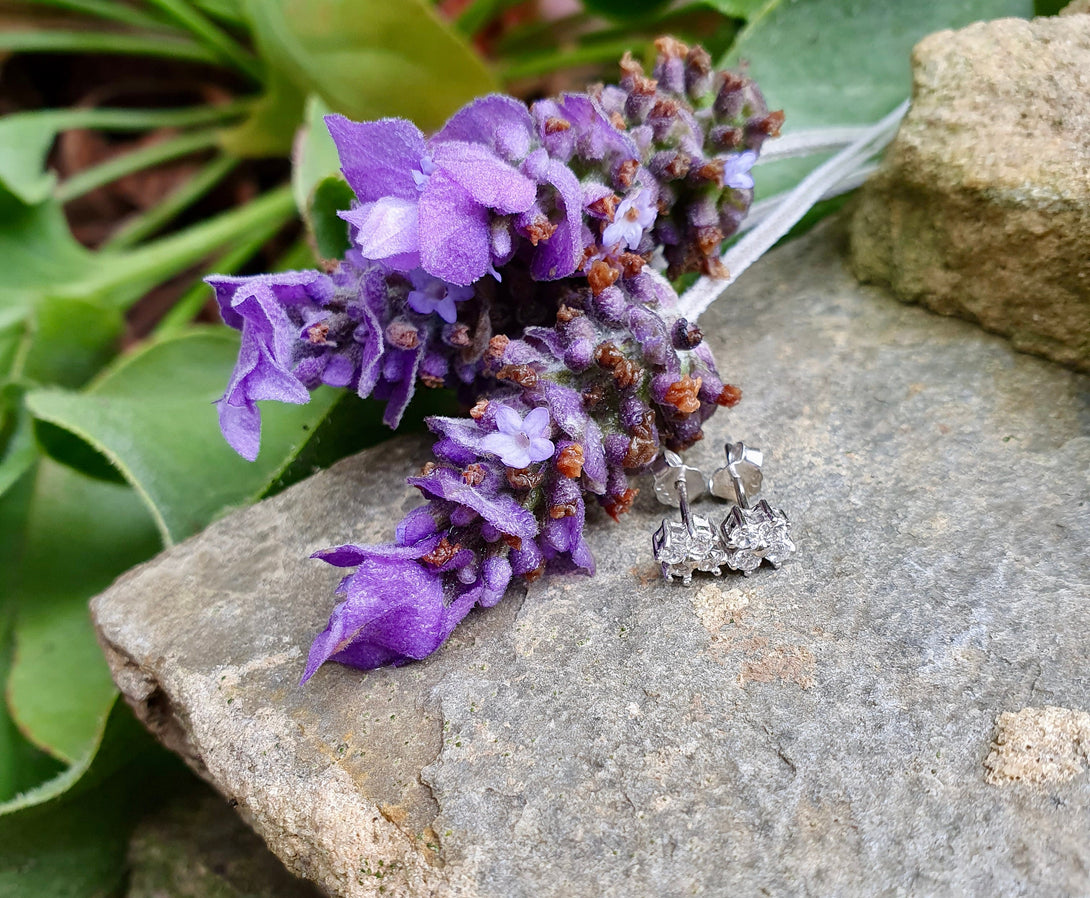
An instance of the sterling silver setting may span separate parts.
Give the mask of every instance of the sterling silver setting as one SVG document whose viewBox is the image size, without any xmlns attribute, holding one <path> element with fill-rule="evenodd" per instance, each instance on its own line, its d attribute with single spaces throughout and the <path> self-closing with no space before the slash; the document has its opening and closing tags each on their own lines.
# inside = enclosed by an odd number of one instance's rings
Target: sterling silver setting
<svg viewBox="0 0 1090 898">
<path fill-rule="evenodd" d="M 727 463 L 714 473 L 710 481 L 696 468 L 686 465 L 676 453 L 666 450 L 654 470 L 655 495 L 661 503 L 680 508 L 682 521 L 663 520 L 652 538 L 653 553 L 667 582 L 679 576 L 688 585 L 695 571 L 704 571 L 719 576 L 723 565 L 748 577 L 765 561 L 777 569 L 796 549 L 790 535 L 790 523 L 784 510 L 772 507 L 764 498 L 752 503 L 763 486 L 763 454 L 760 449 L 728 439 L 725 446 Z M 689 504 L 709 487 L 712 494 L 730 503 L 732 508 L 717 529 L 707 517 L 692 514 Z"/>
<path fill-rule="evenodd" d="M 668 581 L 679 576 L 684 584 L 690 584 L 694 571 L 700 570 L 718 576 L 726 559 L 726 552 L 720 541 L 718 530 L 708 518 L 691 513 L 689 501 L 703 493 L 706 486 L 704 475 L 698 469 L 685 465 L 676 453 L 665 450 L 659 467 L 655 474 L 655 493 L 661 503 L 680 508 L 681 522 L 664 520 L 652 538 L 653 556 L 659 562 L 664 579 Z"/>
</svg>

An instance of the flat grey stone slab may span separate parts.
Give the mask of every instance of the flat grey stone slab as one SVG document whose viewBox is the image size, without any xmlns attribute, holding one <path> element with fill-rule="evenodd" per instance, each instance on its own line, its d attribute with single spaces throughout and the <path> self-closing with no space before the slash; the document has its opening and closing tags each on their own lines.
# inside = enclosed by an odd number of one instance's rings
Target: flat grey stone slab
<svg viewBox="0 0 1090 898">
<path fill-rule="evenodd" d="M 419 501 L 401 480 L 428 458 L 424 441 L 402 439 L 347 461 L 264 503 L 235 514 L 127 575 L 94 602 L 93 613 L 120 687 L 151 727 L 231 800 L 288 866 L 337 895 L 483 896 L 882 895 L 1084 895 L 1090 893 L 1090 785 L 1082 723 L 1090 705 L 1087 635 L 1090 631 L 1090 379 L 1029 356 L 967 324 L 902 305 L 877 289 L 858 286 L 844 268 L 842 230 L 836 224 L 779 250 L 750 271 L 702 321 L 726 377 L 746 391 L 742 405 L 714 417 L 688 461 L 714 469 L 727 434 L 766 450 L 765 494 L 791 515 L 798 552 L 779 571 L 668 584 L 656 577 L 649 534 L 672 510 L 654 504 L 650 483 L 620 525 L 598 514 L 589 530 L 599 575 L 546 578 L 469 617 L 443 649 L 423 664 L 367 673 L 327 664 L 304 689 L 297 686 L 310 640 L 326 621 L 340 572 L 306 556 L 340 542 L 387 540 L 399 515 Z M 1011 746 L 1008 734 L 1048 732 L 1048 746 Z M 720 515 L 723 507 L 705 498 L 693 510 Z"/>
</svg>

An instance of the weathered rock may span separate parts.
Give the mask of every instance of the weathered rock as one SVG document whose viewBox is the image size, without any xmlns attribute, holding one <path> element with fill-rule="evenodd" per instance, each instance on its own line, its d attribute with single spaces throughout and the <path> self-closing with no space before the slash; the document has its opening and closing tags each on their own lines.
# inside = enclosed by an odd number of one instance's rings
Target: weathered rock
<svg viewBox="0 0 1090 898">
<path fill-rule="evenodd" d="M 717 415 L 688 459 L 707 471 L 717 466 L 727 433 L 766 450 L 765 493 L 792 516 L 798 551 L 780 570 L 667 585 L 654 572 L 649 537 L 667 510 L 646 489 L 622 524 L 598 514 L 589 530 L 598 576 L 546 578 L 467 619 L 446 646 L 426 662 L 367 674 L 328 664 L 303 689 L 296 686 L 311 638 L 325 623 L 341 572 L 306 558 L 311 551 L 341 542 L 389 539 L 397 516 L 419 501 L 400 481 L 428 457 L 424 441 L 402 439 L 343 463 L 272 499 L 233 515 L 119 580 L 92 608 L 118 682 L 147 723 L 238 806 L 290 868 L 345 896 L 585 896 L 971 894 L 1084 895 L 1090 891 L 1090 774 L 1060 781 L 990 785 L 985 767 L 999 714 L 1035 705 L 1090 711 L 1086 655 L 1090 569 L 1090 379 L 1027 356 L 964 322 L 933 316 L 857 284 L 844 268 L 838 231 L 827 227 L 760 262 L 702 322 L 726 374 L 748 394 L 738 409 Z M 693 511 L 720 516 L 725 507 L 703 498 Z"/>
<path fill-rule="evenodd" d="M 853 267 L 862 279 L 889 285 L 900 299 L 919 302 L 938 312 L 967 318 L 1008 337 L 1016 347 L 1090 372 L 1090 15 L 1029 20 L 1005 19 L 934 34 L 920 42 L 913 53 L 913 103 L 877 175 L 864 188 L 852 226 Z"/>
<path fill-rule="evenodd" d="M 138 825 L 130 843 L 129 860 L 131 870 L 126 898 L 319 898 L 320 894 L 312 883 L 294 877 L 220 797 L 202 789 L 176 798 Z"/>
</svg>

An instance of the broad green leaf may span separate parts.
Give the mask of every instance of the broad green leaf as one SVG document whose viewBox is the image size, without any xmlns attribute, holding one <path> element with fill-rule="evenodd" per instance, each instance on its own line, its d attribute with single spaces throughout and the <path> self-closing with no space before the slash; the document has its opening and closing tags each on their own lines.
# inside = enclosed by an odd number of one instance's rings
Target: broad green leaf
<svg viewBox="0 0 1090 898">
<path fill-rule="evenodd" d="M 56 137 L 56 116 L 50 112 L 30 112 L 10 115 L 0 118 L 0 184 L 26 204 L 32 205 L 42 202 L 49 197 L 56 182 L 55 174 L 44 169 L 45 159 Z"/>
<path fill-rule="evenodd" d="M 85 384 L 115 353 L 115 347 L 125 325 L 120 310 L 84 300 L 44 296 L 30 314 L 29 343 L 22 366 L 21 377 L 31 382 L 75 388 Z"/>
<path fill-rule="evenodd" d="M 337 398 L 338 392 L 325 387 L 314 392 L 309 405 L 297 406 L 270 403 L 263 405 L 262 451 L 257 462 L 251 464 L 235 454 L 220 435 L 214 401 L 222 395 L 238 353 L 238 335 L 223 328 L 199 329 L 150 346 L 122 360 L 83 393 L 38 389 L 27 394 L 27 406 L 36 417 L 73 432 L 108 458 L 141 495 L 159 526 L 164 542 L 171 544 L 197 531 L 228 506 L 246 503 L 260 496 L 294 458 Z"/>
<path fill-rule="evenodd" d="M 99 270 L 101 263 L 97 257 L 78 244 L 72 236 L 59 206 L 51 201 L 32 206 L 25 205 L 7 191 L 0 190 L 0 259 L 4 260 L 0 272 L 0 309 L 28 306 L 27 293 L 84 277 Z"/>
<path fill-rule="evenodd" d="M 765 9 L 776 5 L 780 0 L 702 0 L 706 5 L 729 17 L 750 20 L 757 18 Z"/>
<path fill-rule="evenodd" d="M 296 205 L 306 224 L 320 256 L 325 259 L 340 259 L 349 247 L 347 225 L 336 213 L 350 208 L 354 195 L 351 189 L 340 174 L 340 162 L 336 147 L 325 125 L 324 118 L 330 111 L 320 97 L 308 97 L 305 120 L 297 135 L 293 152 L 292 183 Z"/>
<path fill-rule="evenodd" d="M 255 104 L 248 118 L 239 125 L 221 132 L 220 143 L 228 152 L 244 158 L 284 156 L 290 152 L 295 133 L 302 119 L 306 92 L 273 62 L 266 59 L 265 92 Z"/>
<path fill-rule="evenodd" d="M 771 107 L 785 109 L 785 131 L 824 126 L 874 123 L 909 96 L 911 85 L 910 50 L 923 36 L 944 28 L 957 28 L 978 20 L 1009 16 L 1032 16 L 1031 0 L 924 0 L 914 3 L 861 2 L 856 0 L 772 0 L 752 18 L 728 54 L 725 64 L 733 67 L 744 60 Z M 759 197 L 789 188 L 822 159 L 788 160 L 761 168 L 755 175 Z"/>
<path fill-rule="evenodd" d="M 16 580 L 15 658 L 7 685 L 8 707 L 23 733 L 37 745 L 67 763 L 83 755 L 95 739 L 116 692 L 91 625 L 87 602 L 126 569 L 156 553 L 160 545 L 154 522 L 133 488 L 96 481 L 47 459 L 38 465 Z"/>
<path fill-rule="evenodd" d="M 355 195 L 351 188 L 343 178 L 336 176 L 325 178 L 317 184 L 313 194 L 307 218 L 319 255 L 324 259 L 339 259 L 351 248 L 346 221 L 339 217 L 338 212 L 350 208 Z"/>
<path fill-rule="evenodd" d="M 496 88 L 496 83 L 481 59 L 426 0 L 249 0 L 247 10 L 259 50 L 266 64 L 282 68 L 300 89 L 320 95 L 330 108 L 359 120 L 403 115 L 425 130 L 437 128 L 459 106 Z"/>
<path fill-rule="evenodd" d="M 33 464 L 38 455 L 32 432 L 32 421 L 22 402 L 22 391 L 13 385 L 0 386 L 0 498 L 20 480 Z"/>
<path fill-rule="evenodd" d="M 28 742 L 18 730 L 8 711 L 6 701 L 0 700 L 0 805 L 21 792 L 31 789 L 43 780 L 56 775 L 62 767 L 58 762 Z M 15 571 L 15 559 L 21 548 L 21 541 L 33 485 L 31 477 L 25 477 L 11 490 L 0 498 L 0 571 Z M 6 683 L 12 660 L 14 645 L 12 634 L 15 613 L 13 592 L 9 589 L 0 591 L 0 684 Z"/>
<path fill-rule="evenodd" d="M 619 20 L 644 18 L 664 8 L 669 4 L 671 0 L 584 0 L 584 6 L 587 10 Z"/>
<path fill-rule="evenodd" d="M 292 157 L 292 185 L 296 206 L 301 216 L 306 216 L 316 185 L 327 177 L 340 175 L 340 162 L 336 147 L 323 120 L 331 111 L 319 96 L 313 95 L 307 98 L 304 120 L 296 136 Z"/>
<path fill-rule="evenodd" d="M 178 761 L 156 746 L 123 702 L 115 700 L 93 744 L 76 763 L 44 784 L 0 806 L 0 894 L 6 898 L 74 898 L 115 895 L 125 873 L 125 859 L 130 833 L 144 810 L 167 791 L 188 780 Z"/>
</svg>

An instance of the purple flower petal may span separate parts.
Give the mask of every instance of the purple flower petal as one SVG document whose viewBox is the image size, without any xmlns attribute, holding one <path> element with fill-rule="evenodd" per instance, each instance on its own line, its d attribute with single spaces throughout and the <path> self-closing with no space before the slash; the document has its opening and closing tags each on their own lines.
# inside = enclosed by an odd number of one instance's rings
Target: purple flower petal
<svg viewBox="0 0 1090 898">
<path fill-rule="evenodd" d="M 490 496 L 481 488 L 467 485 L 459 473 L 446 467 L 438 467 L 428 475 L 408 479 L 408 483 L 418 488 L 427 495 L 456 503 L 472 510 L 503 533 L 525 539 L 532 537 L 538 532 L 538 524 L 533 514 L 517 502 L 510 494 L 504 493 Z"/>
<path fill-rule="evenodd" d="M 449 178 L 457 183 L 479 204 L 504 213 L 520 213 L 531 207 L 536 197 L 536 186 L 530 179 L 486 148 L 477 144 L 453 141 L 435 144 L 433 151 L 434 162 Z"/>
<path fill-rule="evenodd" d="M 484 144 L 509 161 L 521 159 L 528 151 L 532 128 L 530 114 L 523 103 L 509 96 L 494 94 L 475 100 L 454 114 L 433 139 L 433 144 L 448 141 L 459 141 Z"/>
<path fill-rule="evenodd" d="M 469 285 L 486 274 L 490 267 L 490 218 L 488 210 L 479 204 L 457 183 L 441 170 L 432 175 L 420 198 L 419 211 L 419 226 L 421 238 L 421 267 L 434 276 L 456 285 Z"/>
<path fill-rule="evenodd" d="M 391 196 L 410 200 L 416 198 L 418 191 L 412 172 L 420 170 L 420 162 L 427 153 L 423 134 L 413 123 L 403 119 L 388 118 L 377 121 L 358 123 L 337 114 L 325 117 L 325 122 L 337 148 L 341 163 L 341 169 L 360 202 L 367 203 Z"/>
<path fill-rule="evenodd" d="M 420 244 L 418 225 L 419 215 L 416 198 L 409 200 L 396 197 L 383 197 L 377 201 L 349 211 L 340 212 L 338 216 L 356 227 L 356 244 L 365 258 L 375 260 L 384 260 L 397 270 L 407 270 L 401 266 L 392 263 L 411 261 L 419 256 Z"/>
<path fill-rule="evenodd" d="M 540 280 L 552 280 L 567 277 L 576 270 L 583 254 L 582 229 L 582 190 L 576 177 L 566 165 L 556 160 L 550 160 L 546 168 L 544 180 L 555 188 L 555 200 L 562 217 L 551 237 L 536 247 L 531 265 L 531 272 L 534 278 Z"/>
</svg>

